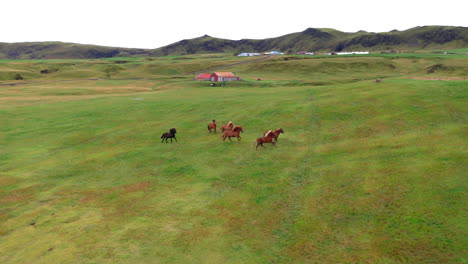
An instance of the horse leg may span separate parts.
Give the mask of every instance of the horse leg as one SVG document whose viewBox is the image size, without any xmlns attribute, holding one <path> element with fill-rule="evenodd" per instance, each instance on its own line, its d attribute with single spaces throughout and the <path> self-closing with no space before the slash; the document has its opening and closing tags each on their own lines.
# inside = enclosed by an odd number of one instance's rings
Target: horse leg
<svg viewBox="0 0 468 264">
<path fill-rule="evenodd" d="M 163 143 L 163 142 L 165 138 L 163 136 L 162 139 L 161 143 Z"/>
<path fill-rule="evenodd" d="M 261 142 L 257 141 L 257 145 L 256 148 L 257 150 L 259 145 L 260 146 L 263 144 Z"/>
<path fill-rule="evenodd" d="M 229 137 L 227 138 L 231 141 L 229 142 L 233 142 L 231 139 L 231 137 Z"/>
<path fill-rule="evenodd" d="M 174 134 L 174 138 L 176 141 L 177 142 L 176 136 Z"/>
</svg>

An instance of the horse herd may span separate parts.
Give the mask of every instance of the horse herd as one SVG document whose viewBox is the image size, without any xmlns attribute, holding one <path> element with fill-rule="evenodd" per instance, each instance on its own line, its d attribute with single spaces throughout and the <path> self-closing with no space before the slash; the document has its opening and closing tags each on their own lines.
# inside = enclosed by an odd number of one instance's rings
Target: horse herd
<svg viewBox="0 0 468 264">
<path fill-rule="evenodd" d="M 240 133 L 243 132 L 242 126 L 237 126 L 231 121 L 227 124 L 221 126 L 220 130 L 223 134 L 222 133 L 223 142 L 227 138 L 232 142 L 231 138 L 236 137 L 240 142 L 241 138 Z M 270 130 L 264 133 L 263 136 L 256 139 L 257 144 L 256 149 L 260 146 L 264 147 L 263 144 L 266 143 L 270 143 L 275 146 L 277 141 L 280 134 L 285 132 L 281 128 L 274 130 Z M 171 144 L 173 137 L 177 141 L 176 134 L 177 132 L 175 128 L 171 128 L 169 132 L 163 133 L 161 137 L 162 139 L 161 143 L 165 142 L 168 143 L 168 139 L 171 139 Z M 208 130 L 211 134 L 213 132 L 216 133 L 217 126 L 216 120 L 214 120 L 208 124 Z"/>
</svg>

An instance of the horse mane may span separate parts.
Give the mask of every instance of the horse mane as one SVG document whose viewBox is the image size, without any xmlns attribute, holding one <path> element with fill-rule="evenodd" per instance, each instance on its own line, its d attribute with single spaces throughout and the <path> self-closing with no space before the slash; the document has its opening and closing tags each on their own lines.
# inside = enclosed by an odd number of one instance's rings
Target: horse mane
<svg viewBox="0 0 468 264">
<path fill-rule="evenodd" d="M 235 127 L 234 123 L 231 121 L 229 121 L 228 126 L 231 126 L 232 125 L 233 129 Z"/>
<path fill-rule="evenodd" d="M 274 131 L 270 130 L 266 133 L 265 137 L 269 137 L 273 132 Z"/>
</svg>

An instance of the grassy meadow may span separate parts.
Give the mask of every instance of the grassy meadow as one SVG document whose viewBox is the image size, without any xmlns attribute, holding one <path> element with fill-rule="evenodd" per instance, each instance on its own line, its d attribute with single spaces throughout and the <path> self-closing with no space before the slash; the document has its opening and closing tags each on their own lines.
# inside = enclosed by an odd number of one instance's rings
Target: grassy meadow
<svg viewBox="0 0 468 264">
<path fill-rule="evenodd" d="M 306 58 L 299 56 L 280 56 L 259 62 L 236 65 L 221 71 L 234 71 L 244 80 L 221 87 L 210 87 L 207 82 L 194 81 L 187 73 L 250 59 L 214 55 L 97 60 L 0 61 L 0 228 L 0 263 L 333 263 L 467 263 L 466 187 L 468 58 L 460 56 L 413 56 L 363 56 Z M 231 121 L 244 127 L 241 141 L 223 142 L 219 134 L 208 134 L 207 123 L 216 118 L 219 126 Z M 282 127 L 286 133 L 279 136 L 277 147 L 255 148 L 255 139 L 268 130 Z M 173 127 L 177 128 L 177 143 L 161 143 L 160 135 Z M 11 80 L 19 72 L 25 80 Z M 53 69 L 50 74 L 40 74 L 43 69 Z"/>
</svg>

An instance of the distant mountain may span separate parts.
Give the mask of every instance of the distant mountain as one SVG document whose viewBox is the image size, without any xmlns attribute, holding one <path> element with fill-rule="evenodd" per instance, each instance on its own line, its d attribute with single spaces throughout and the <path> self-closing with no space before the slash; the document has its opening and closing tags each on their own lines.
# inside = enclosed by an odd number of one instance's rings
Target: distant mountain
<svg viewBox="0 0 468 264">
<path fill-rule="evenodd" d="M 214 53 L 223 52 L 228 53 L 251 52 L 263 52 L 273 50 L 278 50 L 287 53 L 294 53 L 300 51 L 328 52 L 339 51 L 374 51 L 397 50 L 445 49 L 462 48 L 468 47 L 468 27 L 434 26 L 423 26 L 401 31 L 394 30 L 386 33 L 371 33 L 363 31 L 359 31 L 355 33 L 347 33 L 332 29 L 321 29 L 309 28 L 304 31 L 290 34 L 278 37 L 259 40 L 247 39 L 238 40 L 238 41 L 214 38 L 206 35 L 202 37 L 188 40 L 183 40 L 175 43 L 155 50 L 155 54 L 159 56 L 205 53 Z"/>
<path fill-rule="evenodd" d="M 87 45 L 70 43 L 56 42 L 26 42 L 24 43 L 0 43 L 0 59 L 86 59 L 99 58 L 122 57 L 130 57 L 137 56 L 141 57 L 152 56 L 153 50 L 122 48 L 108 47 L 93 45 Z"/>
<path fill-rule="evenodd" d="M 393 30 L 385 33 L 372 33 L 364 31 L 360 31 L 353 33 L 347 33 L 332 29 L 323 29 L 309 28 L 304 31 L 273 38 L 263 39 L 252 39 L 232 40 L 215 38 L 207 35 L 197 38 L 184 40 L 156 49 L 142 49 L 120 48 L 57 42 L 6 43 L 0 43 L 0 59 L 82 59 L 120 57 L 141 57 L 195 54 L 218 53 L 263 52 L 273 50 L 277 50 L 287 53 L 294 53 L 300 51 L 329 52 L 337 51 L 376 51 L 399 50 L 408 51 L 426 49 L 445 49 L 464 48 L 468 47 L 468 27 L 440 26 L 424 26 L 412 28 L 404 31 Z"/>
</svg>

